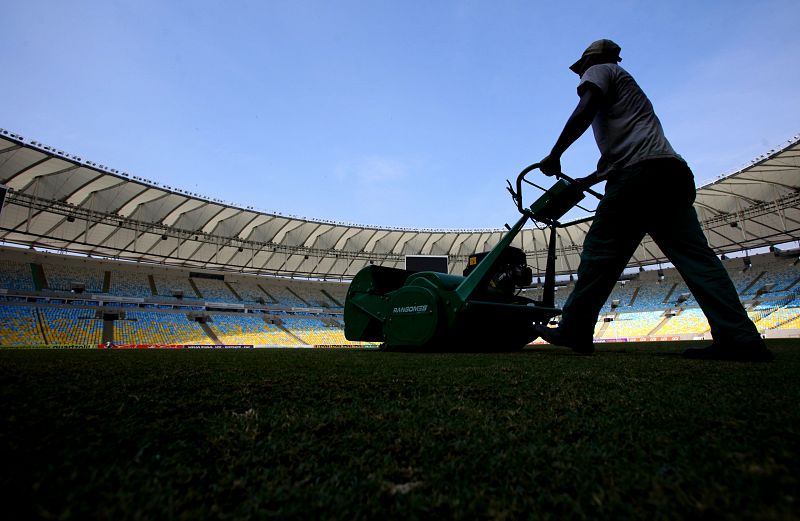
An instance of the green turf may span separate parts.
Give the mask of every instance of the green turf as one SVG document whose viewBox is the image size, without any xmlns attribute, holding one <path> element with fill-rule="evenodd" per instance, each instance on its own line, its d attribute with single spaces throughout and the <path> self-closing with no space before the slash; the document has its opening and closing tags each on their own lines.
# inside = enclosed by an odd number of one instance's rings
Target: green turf
<svg viewBox="0 0 800 521">
<path fill-rule="evenodd" d="M 800 346 L 795 342 L 772 342 L 777 361 L 767 364 L 689 361 L 678 357 L 682 344 L 649 344 L 603 347 L 592 357 L 575 356 L 561 348 L 543 347 L 510 354 L 405 354 L 360 350 L 124 351 L 0 350 L 0 462 L 5 518 L 113 519 L 282 518 L 320 519 L 561 518 L 653 519 L 714 518 L 788 519 L 800 517 Z"/>
</svg>

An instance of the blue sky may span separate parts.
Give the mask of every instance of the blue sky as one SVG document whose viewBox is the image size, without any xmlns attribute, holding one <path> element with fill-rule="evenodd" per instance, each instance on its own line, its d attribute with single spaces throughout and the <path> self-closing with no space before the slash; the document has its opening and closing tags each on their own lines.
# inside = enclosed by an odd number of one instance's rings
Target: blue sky
<svg viewBox="0 0 800 521">
<path fill-rule="evenodd" d="M 623 63 L 650 97 L 674 147 L 688 160 L 700 184 L 735 170 L 800 132 L 800 30 L 800 1 L 784 1 L 502 1 L 149 1 L 31 1 L 6 4 L 0 24 L 4 71 L 0 127 L 102 164 L 165 184 L 267 211 L 360 224 L 422 228 L 498 228 L 517 217 L 505 189 L 505 180 L 546 155 L 576 103 L 577 77 L 567 68 L 593 39 L 611 38 L 622 46 Z M 598 154 L 590 131 L 567 152 L 562 163 L 565 172 L 578 177 L 593 171 Z"/>
</svg>

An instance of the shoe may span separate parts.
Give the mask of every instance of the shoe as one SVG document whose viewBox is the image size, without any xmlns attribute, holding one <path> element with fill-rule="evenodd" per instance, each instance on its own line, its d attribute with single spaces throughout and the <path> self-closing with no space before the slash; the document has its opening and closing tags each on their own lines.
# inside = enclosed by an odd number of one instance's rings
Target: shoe
<svg viewBox="0 0 800 521">
<path fill-rule="evenodd" d="M 720 360 L 754 362 L 769 362 L 775 359 L 771 351 L 767 348 L 763 341 L 759 339 L 758 341 L 723 343 L 714 341 L 710 346 L 702 348 L 690 348 L 685 350 L 682 354 L 683 357 L 688 359 L 709 360 Z"/>
<path fill-rule="evenodd" d="M 573 351 L 580 354 L 591 354 L 595 351 L 591 336 L 583 338 L 579 338 L 570 334 L 565 332 L 561 327 L 551 328 L 544 325 L 535 325 L 534 330 L 539 337 L 551 344 L 568 347 Z"/>
</svg>

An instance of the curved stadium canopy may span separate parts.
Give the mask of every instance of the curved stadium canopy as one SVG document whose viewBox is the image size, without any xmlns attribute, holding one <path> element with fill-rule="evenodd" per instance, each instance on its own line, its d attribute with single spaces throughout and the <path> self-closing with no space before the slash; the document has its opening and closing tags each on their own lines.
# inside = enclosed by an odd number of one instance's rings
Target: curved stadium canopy
<svg viewBox="0 0 800 521">
<path fill-rule="evenodd" d="M 452 273 L 460 273 L 471 253 L 488 250 L 500 240 L 505 230 L 428 230 L 368 227 L 266 213 L 229 204 L 118 172 L 0 129 L 0 182 L 9 188 L 0 218 L 0 241 L 79 254 L 196 269 L 221 270 L 283 276 L 348 280 L 367 263 L 403 268 L 406 255 L 447 255 Z M 797 136 L 785 146 L 756 159 L 748 167 L 698 189 L 695 205 L 711 247 L 719 254 L 753 249 L 795 241 L 800 237 L 800 140 Z M 567 223 L 558 233 L 557 274 L 574 274 L 590 219 Z M 524 250 L 535 273 L 544 273 L 547 239 L 546 231 L 528 226 L 513 243 Z M 629 267 L 640 267 L 669 262 L 648 236 L 630 261 Z"/>
</svg>

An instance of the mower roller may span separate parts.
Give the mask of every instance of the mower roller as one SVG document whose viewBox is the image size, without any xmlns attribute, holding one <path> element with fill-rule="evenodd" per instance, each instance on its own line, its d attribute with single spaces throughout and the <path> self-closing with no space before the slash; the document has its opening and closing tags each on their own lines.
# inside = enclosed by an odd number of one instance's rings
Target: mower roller
<svg viewBox="0 0 800 521">
<path fill-rule="evenodd" d="M 533 164 L 524 169 L 516 179 L 516 191 L 509 181 L 508 188 L 521 216 L 491 251 L 471 255 L 463 276 L 427 271 L 417 272 L 374 265 L 366 266 L 357 273 L 349 286 L 344 308 L 345 336 L 350 341 L 379 342 L 383 350 L 446 351 L 508 351 L 520 349 L 537 338 L 533 325 L 547 323 L 562 312 L 554 306 L 556 229 L 561 226 L 558 219 L 584 198 L 584 191 L 598 195 L 575 180 L 560 174 L 556 183 L 546 190 L 525 179 L 527 174 L 538 168 L 540 164 Z M 529 219 L 550 227 L 550 232 L 542 300 L 538 301 L 519 295 L 519 289 L 531 285 L 533 272 L 527 265 L 525 253 L 510 245 Z M 522 189 L 523 182 L 545 191 L 530 207 L 523 206 Z"/>
</svg>

